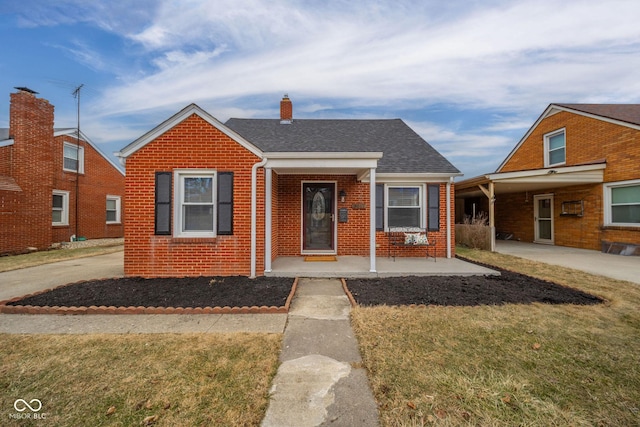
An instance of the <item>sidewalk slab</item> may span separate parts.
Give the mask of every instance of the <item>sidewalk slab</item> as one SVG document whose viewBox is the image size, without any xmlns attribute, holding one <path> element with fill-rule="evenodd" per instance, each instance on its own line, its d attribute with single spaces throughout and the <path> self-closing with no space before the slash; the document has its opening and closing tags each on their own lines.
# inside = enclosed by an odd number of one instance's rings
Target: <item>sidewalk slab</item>
<svg viewBox="0 0 640 427">
<path fill-rule="evenodd" d="M 285 329 L 282 350 L 280 357 L 282 363 L 273 381 L 268 409 L 262 423 L 262 427 L 309 426 L 378 426 L 378 409 L 369 386 L 365 370 L 357 367 L 361 359 L 357 342 L 351 326 L 349 314 L 351 306 L 338 279 L 308 278 L 299 280 L 296 294 L 292 301 L 288 323 Z"/>
<path fill-rule="evenodd" d="M 157 333 L 234 333 L 238 332 L 255 333 L 283 333 L 287 320 L 287 314 L 199 314 L 195 315 L 179 314 L 147 315 L 98 315 L 41 315 L 19 314 L 0 314 L 0 333 L 17 334 L 92 334 L 96 333 L 119 334 L 144 333 L 152 334 Z"/>
</svg>

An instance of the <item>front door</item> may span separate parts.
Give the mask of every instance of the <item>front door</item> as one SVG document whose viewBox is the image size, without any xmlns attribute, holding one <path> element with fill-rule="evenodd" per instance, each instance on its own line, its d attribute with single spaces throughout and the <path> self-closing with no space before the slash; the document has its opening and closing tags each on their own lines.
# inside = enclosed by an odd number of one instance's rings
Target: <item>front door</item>
<svg viewBox="0 0 640 427">
<path fill-rule="evenodd" d="M 553 235 L 554 224 L 553 223 L 553 195 L 546 194 L 548 195 L 538 195 L 534 196 L 535 236 L 535 242 L 540 243 L 553 244 L 554 240 Z"/>
<path fill-rule="evenodd" d="M 334 237 L 335 225 L 334 199 L 335 195 L 335 183 L 303 183 L 303 221 L 302 250 L 306 253 L 335 253 Z"/>
</svg>

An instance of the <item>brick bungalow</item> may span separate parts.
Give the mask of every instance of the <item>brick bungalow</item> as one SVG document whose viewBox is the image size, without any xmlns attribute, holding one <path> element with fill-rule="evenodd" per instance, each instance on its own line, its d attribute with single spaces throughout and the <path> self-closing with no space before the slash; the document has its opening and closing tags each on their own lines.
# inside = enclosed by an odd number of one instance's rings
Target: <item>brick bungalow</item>
<svg viewBox="0 0 640 427">
<path fill-rule="evenodd" d="M 124 236 L 123 220 L 124 172 L 107 157 L 81 131 L 78 139 L 76 128 L 54 129 L 54 107 L 47 100 L 36 97 L 36 92 L 25 88 L 18 88 L 18 93 L 11 93 L 10 116 L 10 128 L 0 128 L 0 254 L 25 252 L 31 248 L 46 249 L 59 242 L 69 241 L 74 236 L 89 238 L 115 238 Z"/>
<path fill-rule="evenodd" d="M 640 104 L 550 104 L 495 172 L 456 183 L 456 221 L 480 211 L 488 212 L 496 230 L 522 241 L 630 254 L 640 252 Z"/>
<path fill-rule="evenodd" d="M 127 223 L 125 227 L 125 274 L 138 276 L 260 275 L 271 271 L 272 261 L 278 257 L 326 254 L 370 257 L 370 271 L 376 271 L 376 254 L 386 256 L 388 241 L 385 231 L 400 226 L 427 231 L 439 257 L 454 256 L 454 190 L 452 181 L 460 172 L 401 120 L 294 120 L 291 100 L 286 96 L 281 100 L 281 119 L 231 119 L 223 124 L 195 104 L 191 104 L 123 149 L 119 154 L 126 162 Z M 424 256 L 424 250 L 408 246 L 402 253 L 407 256 Z"/>
</svg>

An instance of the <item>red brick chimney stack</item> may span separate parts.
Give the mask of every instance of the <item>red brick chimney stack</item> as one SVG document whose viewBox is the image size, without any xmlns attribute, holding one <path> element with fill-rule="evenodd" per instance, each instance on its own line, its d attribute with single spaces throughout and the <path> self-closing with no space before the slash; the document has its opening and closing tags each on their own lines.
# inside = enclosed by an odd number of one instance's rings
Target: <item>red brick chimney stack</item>
<svg viewBox="0 0 640 427">
<path fill-rule="evenodd" d="M 282 124 L 290 124 L 293 120 L 292 103 L 287 94 L 285 94 L 282 99 L 280 105 L 280 119 Z"/>
</svg>

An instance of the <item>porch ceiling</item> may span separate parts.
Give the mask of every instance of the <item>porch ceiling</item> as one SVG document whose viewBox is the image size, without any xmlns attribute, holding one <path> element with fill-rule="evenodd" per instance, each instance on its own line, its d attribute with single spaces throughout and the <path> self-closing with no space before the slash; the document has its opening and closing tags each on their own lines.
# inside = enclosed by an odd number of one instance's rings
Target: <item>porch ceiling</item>
<svg viewBox="0 0 640 427">
<path fill-rule="evenodd" d="M 310 153 L 300 152 L 282 153 L 278 153 L 265 153 L 264 157 L 268 160 L 267 161 L 264 168 L 270 168 L 280 174 L 307 174 L 311 173 L 334 174 L 354 174 L 361 177 L 368 174 L 371 169 L 377 168 L 378 159 L 382 158 L 383 153 L 379 152 L 314 152 Z"/>
<path fill-rule="evenodd" d="M 592 165 L 541 169 L 534 170 L 491 174 L 464 181 L 456 185 L 456 197 L 463 198 L 478 197 L 483 196 L 483 192 L 477 187 L 481 185 L 485 186 L 493 181 L 495 194 L 517 193 L 528 191 L 540 191 L 563 187 L 588 184 L 603 183 L 605 163 Z"/>
</svg>

